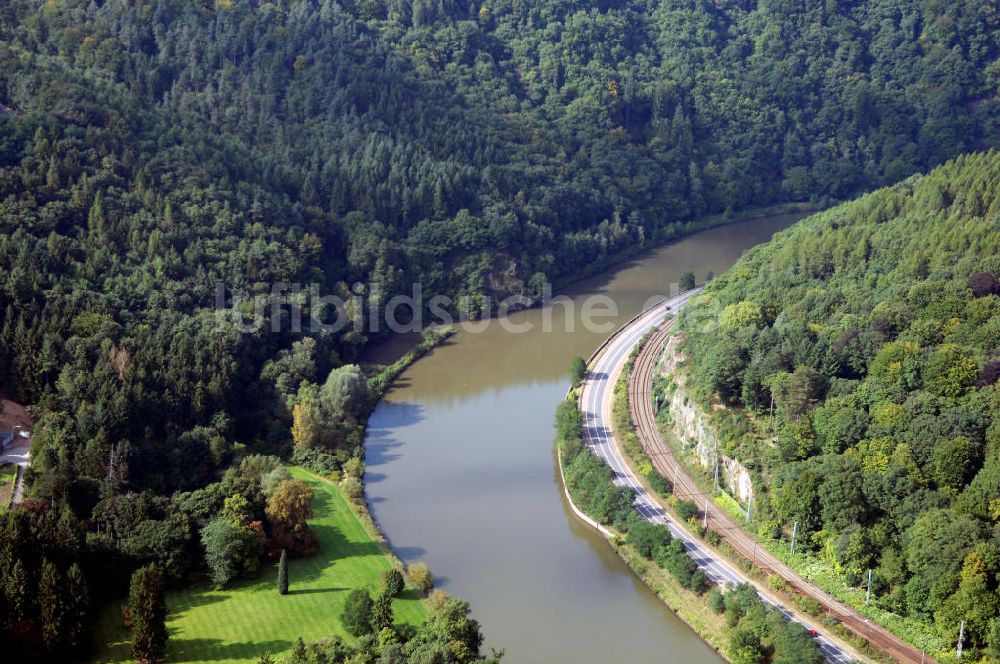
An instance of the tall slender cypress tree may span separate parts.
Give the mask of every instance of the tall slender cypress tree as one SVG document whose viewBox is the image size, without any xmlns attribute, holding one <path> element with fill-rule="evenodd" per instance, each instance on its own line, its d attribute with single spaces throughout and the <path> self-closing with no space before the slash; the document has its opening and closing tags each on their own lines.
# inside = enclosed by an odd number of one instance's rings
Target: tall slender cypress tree
<svg viewBox="0 0 1000 664">
<path fill-rule="evenodd" d="M 287 558 L 287 553 L 285 549 L 282 550 L 279 562 L 278 577 L 278 591 L 279 595 L 286 595 L 288 592 L 288 581 Z"/>
</svg>

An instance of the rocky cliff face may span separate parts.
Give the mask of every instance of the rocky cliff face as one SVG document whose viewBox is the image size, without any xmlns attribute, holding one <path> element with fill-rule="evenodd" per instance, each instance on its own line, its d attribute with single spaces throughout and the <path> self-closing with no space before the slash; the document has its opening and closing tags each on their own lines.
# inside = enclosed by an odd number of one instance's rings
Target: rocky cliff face
<svg viewBox="0 0 1000 664">
<path fill-rule="evenodd" d="M 672 376 L 675 388 L 668 396 L 667 408 L 670 414 L 672 429 L 685 451 L 692 450 L 704 468 L 713 469 L 719 448 L 719 441 L 709 422 L 708 415 L 694 399 L 690 398 L 684 384 L 685 378 L 682 373 L 677 373 L 677 368 L 684 359 L 678 348 L 678 338 L 671 335 L 660 358 L 659 371 L 661 375 Z M 754 493 L 750 473 L 738 460 L 719 454 L 719 483 L 744 505 L 749 502 Z"/>
</svg>

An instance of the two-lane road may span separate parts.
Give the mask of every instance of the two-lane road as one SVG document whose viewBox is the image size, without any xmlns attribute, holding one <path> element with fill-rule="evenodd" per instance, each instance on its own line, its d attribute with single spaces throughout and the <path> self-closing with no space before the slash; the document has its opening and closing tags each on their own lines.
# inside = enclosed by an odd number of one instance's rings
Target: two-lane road
<svg viewBox="0 0 1000 664">
<path fill-rule="evenodd" d="M 613 393 L 615 384 L 631 352 L 645 335 L 659 326 L 668 312 L 679 308 L 701 290 L 697 289 L 670 298 L 651 308 L 620 329 L 591 364 L 588 377 L 583 384 L 580 400 L 584 421 L 584 440 L 593 452 L 606 461 L 614 473 L 616 484 L 629 487 L 635 495 L 635 508 L 640 515 L 652 522 L 666 526 L 674 537 L 682 541 L 686 550 L 710 580 L 718 584 L 738 584 L 750 582 L 746 576 L 700 544 L 686 529 L 669 517 L 648 493 L 624 459 L 613 439 L 612 416 Z M 839 664 L 853 661 L 852 656 L 842 647 L 821 634 L 816 637 L 821 650 L 828 661 Z M 773 598 L 761 593 L 762 600 L 782 612 L 788 619 L 802 622 Z M 814 626 L 806 624 L 807 629 L 818 629 Z"/>
</svg>

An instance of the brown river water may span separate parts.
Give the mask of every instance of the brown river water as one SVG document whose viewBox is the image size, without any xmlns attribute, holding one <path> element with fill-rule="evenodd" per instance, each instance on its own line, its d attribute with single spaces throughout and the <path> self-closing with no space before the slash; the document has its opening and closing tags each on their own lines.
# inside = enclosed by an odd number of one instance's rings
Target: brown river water
<svg viewBox="0 0 1000 664">
<path fill-rule="evenodd" d="M 494 321 L 483 333 L 460 332 L 408 369 L 376 409 L 370 421 L 366 450 L 368 498 L 377 521 L 404 562 L 427 561 L 442 590 L 469 600 L 491 646 L 506 648 L 508 663 L 718 663 L 722 660 L 635 577 L 603 538 L 572 515 L 563 496 L 553 451 L 553 415 L 568 386 L 568 367 L 573 356 L 588 356 L 609 333 L 586 330 L 580 319 L 583 299 L 596 293 L 610 296 L 617 305 L 617 315 L 607 319 L 616 327 L 642 309 L 651 296 L 664 295 L 686 270 L 694 272 L 700 284 L 709 270 L 720 274 L 748 249 L 791 224 L 799 216 L 781 215 L 709 229 L 646 253 L 563 291 L 576 305 L 570 317 L 565 306 L 524 311 L 509 316 L 512 323 L 532 323 L 532 332 L 512 334 Z M 399 351 L 399 342 L 389 342 L 369 359 Z M 551 319 L 551 331 L 542 330 L 545 315 Z M 571 317 L 574 331 L 566 331 Z"/>
</svg>

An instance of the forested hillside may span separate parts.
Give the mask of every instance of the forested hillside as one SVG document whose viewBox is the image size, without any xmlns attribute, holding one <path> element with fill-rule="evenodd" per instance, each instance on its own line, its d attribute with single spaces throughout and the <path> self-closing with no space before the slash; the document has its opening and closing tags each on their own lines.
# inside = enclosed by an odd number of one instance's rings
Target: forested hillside
<svg viewBox="0 0 1000 664">
<path fill-rule="evenodd" d="M 0 4 L 0 101 L 14 112 L 0 111 L 0 388 L 18 401 L 40 405 L 29 504 L 8 522 L 33 534 L 29 586 L 38 585 L 43 555 L 62 564 L 82 559 L 87 576 L 108 574 L 104 590 L 121 590 L 128 570 L 184 549 L 194 570 L 204 563 L 190 541 L 171 541 L 187 518 L 155 496 L 208 487 L 248 451 L 288 454 L 295 409 L 306 444 L 336 452 L 337 466 L 356 453 L 368 395 L 353 360 L 369 338 L 349 327 L 332 334 L 293 332 L 275 297 L 279 332 L 270 332 L 271 306 L 254 333 L 218 326 L 213 310 L 217 284 L 266 295 L 277 282 L 315 283 L 324 292 L 348 297 L 355 282 L 380 284 L 383 293 L 406 291 L 417 280 L 427 293 L 538 296 L 544 282 L 600 269 L 616 258 L 697 227 L 703 214 L 793 200 L 824 202 L 906 177 L 963 151 L 995 144 L 998 134 L 998 13 L 992 1 L 755 2 L 720 0 L 516 2 L 164 0 L 122 2 L 9 0 Z M 124 524 L 141 542 L 109 534 L 108 522 Z"/>
<path fill-rule="evenodd" d="M 873 601 L 885 609 L 935 624 L 945 643 L 953 643 L 964 619 L 966 646 L 1000 660 L 1000 284 L 1000 152 L 964 156 L 933 171 L 809 218 L 748 253 L 682 314 L 688 371 L 702 403 L 727 406 L 711 409 L 725 449 L 755 472 L 755 518 L 763 536 L 788 539 L 792 523 L 798 521 L 798 543 L 830 561 L 856 586 L 873 570 Z"/>
</svg>

